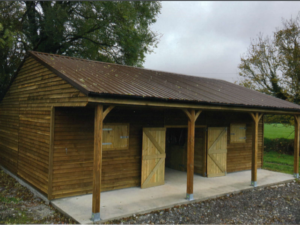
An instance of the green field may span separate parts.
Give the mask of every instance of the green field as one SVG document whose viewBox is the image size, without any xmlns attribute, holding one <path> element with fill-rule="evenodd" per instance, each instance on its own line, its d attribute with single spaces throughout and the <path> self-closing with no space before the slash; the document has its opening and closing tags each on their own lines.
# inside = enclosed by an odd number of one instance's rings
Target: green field
<svg viewBox="0 0 300 225">
<path fill-rule="evenodd" d="M 285 173 L 292 174 L 293 174 L 294 157 L 291 155 L 283 154 L 278 151 L 264 151 L 263 168 L 264 169 L 266 169 Z M 289 139 L 294 139 L 294 126 L 288 125 L 290 126 L 285 126 L 281 124 L 265 124 L 264 127 L 264 135 L 265 139 L 268 139 L 268 143 L 272 142 L 274 138 L 275 139 L 282 139 L 280 138 Z M 265 141 L 265 145 L 268 145 L 266 140 Z M 275 144 L 277 140 L 274 140 Z"/>
<path fill-rule="evenodd" d="M 264 152 L 264 156 L 263 169 L 264 169 L 281 172 L 291 174 L 293 174 L 294 157 L 290 155 L 283 154 L 276 152 L 271 152 L 273 151 L 269 152 Z"/>
<path fill-rule="evenodd" d="M 265 138 L 274 139 L 279 138 L 294 139 L 294 126 L 288 125 L 290 126 L 285 126 L 281 124 L 277 124 L 273 123 L 274 124 L 264 124 L 264 136 Z"/>
</svg>

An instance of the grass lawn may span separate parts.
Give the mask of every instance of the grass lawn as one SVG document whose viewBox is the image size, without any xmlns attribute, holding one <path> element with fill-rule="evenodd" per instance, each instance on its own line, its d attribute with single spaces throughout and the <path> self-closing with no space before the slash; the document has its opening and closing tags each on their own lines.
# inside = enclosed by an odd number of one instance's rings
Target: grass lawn
<svg viewBox="0 0 300 225">
<path fill-rule="evenodd" d="M 293 174 L 294 157 L 290 155 L 283 154 L 270 151 L 272 152 L 264 152 L 264 156 L 263 169 L 271 170 L 285 173 L 292 174 Z"/>
<path fill-rule="evenodd" d="M 294 139 L 294 126 L 285 126 L 281 124 L 278 124 L 274 123 L 272 124 L 264 124 L 264 136 L 265 138 L 274 139 L 279 138 Z"/>
<path fill-rule="evenodd" d="M 292 155 L 283 154 L 273 151 L 264 151 L 264 158 L 263 169 L 266 169 L 285 173 L 292 174 L 293 174 L 293 170 L 294 158 Z M 285 126 L 281 124 L 277 124 L 273 123 L 274 124 L 264 124 L 264 137 L 269 140 L 267 141 L 272 141 L 272 139 L 294 139 L 294 126 Z"/>
</svg>

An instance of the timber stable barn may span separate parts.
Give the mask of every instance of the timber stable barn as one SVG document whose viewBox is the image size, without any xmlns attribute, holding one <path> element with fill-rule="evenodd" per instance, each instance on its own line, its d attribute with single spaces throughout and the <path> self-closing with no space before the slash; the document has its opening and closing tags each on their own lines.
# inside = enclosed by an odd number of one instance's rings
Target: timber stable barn
<svg viewBox="0 0 300 225">
<path fill-rule="evenodd" d="M 38 190 L 50 200 L 92 193 L 92 217 L 94 221 L 100 220 L 100 192 L 105 191 L 132 187 L 149 188 L 165 184 L 165 167 L 186 172 L 187 180 L 186 193 L 182 193 L 182 198 L 193 199 L 193 175 L 209 177 L 225 176 L 231 172 L 250 170 L 249 185 L 257 186 L 257 169 L 261 168 L 263 160 L 263 114 L 286 114 L 295 116 L 295 150 L 294 173 L 298 178 L 299 158 L 299 124 L 300 106 L 221 80 L 176 74 L 81 59 L 37 52 L 30 52 L 9 88 L 0 105 L 0 162 L 2 166 Z"/>
</svg>

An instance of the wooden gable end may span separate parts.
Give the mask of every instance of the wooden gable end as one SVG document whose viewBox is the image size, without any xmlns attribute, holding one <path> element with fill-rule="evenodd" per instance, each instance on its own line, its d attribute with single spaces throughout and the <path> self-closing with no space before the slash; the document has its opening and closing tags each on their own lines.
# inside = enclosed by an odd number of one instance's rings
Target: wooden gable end
<svg viewBox="0 0 300 225">
<path fill-rule="evenodd" d="M 0 164 L 12 172 L 33 185 L 41 191 L 47 194 L 48 184 L 49 144 L 50 140 L 50 119 L 51 107 L 60 106 L 86 106 L 87 102 L 87 96 L 86 96 L 47 68 L 32 57 L 28 57 L 19 71 L 17 76 L 10 87 L 0 105 Z"/>
</svg>

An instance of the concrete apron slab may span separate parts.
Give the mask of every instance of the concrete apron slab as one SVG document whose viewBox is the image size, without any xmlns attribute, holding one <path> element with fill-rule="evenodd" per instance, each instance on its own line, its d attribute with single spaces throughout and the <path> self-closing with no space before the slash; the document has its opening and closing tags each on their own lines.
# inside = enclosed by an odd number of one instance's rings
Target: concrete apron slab
<svg viewBox="0 0 300 225">
<path fill-rule="evenodd" d="M 100 210 L 101 222 L 130 216 L 134 214 L 141 214 L 166 208 L 172 207 L 172 206 L 211 199 L 222 196 L 229 193 L 252 189 L 250 185 L 251 171 L 245 171 L 230 173 L 223 177 L 208 178 L 194 175 L 194 201 L 185 200 L 186 192 L 186 173 L 166 168 L 165 177 L 165 184 L 160 186 L 144 189 L 136 187 L 104 192 L 101 193 L 101 206 Z M 52 205 L 63 213 L 71 217 L 79 223 L 92 223 L 91 219 L 92 207 L 92 194 L 59 199 L 51 201 Z M 293 176 L 288 174 L 259 169 L 258 172 L 258 187 L 268 186 L 293 180 Z"/>
</svg>

